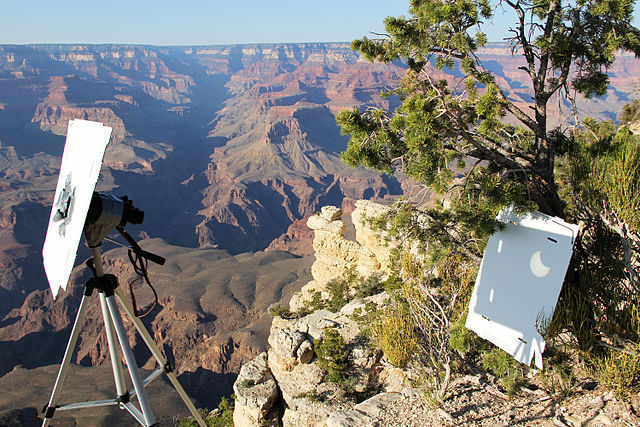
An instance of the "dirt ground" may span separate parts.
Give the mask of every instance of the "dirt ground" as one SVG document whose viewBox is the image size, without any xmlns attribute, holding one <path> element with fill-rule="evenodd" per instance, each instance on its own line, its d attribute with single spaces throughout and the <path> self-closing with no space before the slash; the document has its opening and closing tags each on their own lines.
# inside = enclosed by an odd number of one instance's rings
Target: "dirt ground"
<svg viewBox="0 0 640 427">
<path fill-rule="evenodd" d="M 628 401 L 619 400 L 613 394 L 596 386 L 596 383 L 587 379 L 577 382 L 570 396 L 563 399 L 553 398 L 544 391 L 533 384 L 514 397 L 508 397 L 501 389 L 498 381 L 490 377 L 468 375 L 454 381 L 451 388 L 451 395 L 440 408 L 433 408 L 428 406 L 423 396 L 417 391 L 403 393 L 403 400 L 382 415 L 375 423 L 380 426 L 505 426 L 554 426 L 558 427 L 589 426 L 640 426 L 640 399 L 636 396 Z"/>
</svg>

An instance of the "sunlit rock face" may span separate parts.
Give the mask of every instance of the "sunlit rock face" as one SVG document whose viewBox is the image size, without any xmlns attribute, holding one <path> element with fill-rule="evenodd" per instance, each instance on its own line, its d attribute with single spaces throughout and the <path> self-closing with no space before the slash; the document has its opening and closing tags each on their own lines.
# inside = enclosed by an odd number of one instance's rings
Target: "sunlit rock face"
<svg viewBox="0 0 640 427">
<path fill-rule="evenodd" d="M 373 229 L 369 220 L 379 217 L 389 211 L 387 206 L 365 200 L 360 200 L 355 203 L 356 208 L 351 215 L 355 232 L 355 241 L 345 238 L 346 225 L 342 218 L 342 210 L 334 206 L 324 206 L 319 213 L 310 217 L 307 222 L 307 226 L 314 231 L 313 247 L 315 260 L 311 268 L 313 280 L 303 286 L 300 292 L 293 295 L 289 304 L 292 311 L 299 311 L 314 298 L 314 294 L 319 293 L 325 299 L 330 298 L 328 286 L 334 280 L 345 280 L 350 273 L 365 279 L 375 275 L 382 278 L 389 274 L 389 260 L 391 249 L 380 232 Z"/>
<path fill-rule="evenodd" d="M 113 137 L 105 156 L 97 190 L 127 196 L 145 213 L 145 224 L 127 229 L 136 236 L 162 239 L 161 251 L 190 249 L 190 255 L 181 256 L 174 272 L 187 271 L 195 265 L 208 275 L 187 290 L 173 278 L 165 278 L 161 310 L 150 324 L 155 337 L 168 347 L 176 347 L 175 358 L 189 378 L 190 390 L 204 390 L 202 368 L 212 375 L 235 375 L 243 362 L 266 349 L 269 321 L 264 312 L 271 302 L 288 301 L 291 293 L 310 281 L 310 259 L 277 260 L 284 250 L 301 256 L 314 253 L 313 234 L 306 221 L 324 206 L 331 205 L 350 215 L 355 200 L 392 198 L 402 193 L 404 184 L 392 178 L 344 166 L 338 156 L 348 142 L 335 125 L 335 114 L 345 108 L 394 107 L 399 100 L 379 94 L 397 84 L 405 70 L 402 64 L 369 64 L 343 43 L 320 43 L 240 46 L 164 47 L 121 45 L 68 45 L 0 46 L 0 374 L 24 365 L 16 374 L 27 375 L 31 368 L 59 362 L 70 321 L 75 314 L 84 273 L 78 270 L 78 283 L 54 303 L 51 299 L 42 267 L 41 250 L 60 164 L 68 119 L 98 120 L 113 128 Z M 622 55 L 610 69 L 612 89 L 603 97 L 581 103 L 584 114 L 598 118 L 614 118 L 633 91 L 632 83 L 640 71 L 634 58 Z M 504 45 L 495 45 L 481 52 L 508 96 L 525 106 L 530 92 L 519 63 Z M 359 262 L 343 260 L 362 271 L 385 267 L 383 248 L 372 248 L 364 228 L 355 240 L 370 250 L 364 256 L 350 239 L 335 247 Z M 77 361 L 89 365 L 104 362 L 107 349 L 95 323 L 84 330 Z M 255 264 L 244 264 L 243 252 L 267 249 L 277 258 L 253 258 Z M 571 113 L 567 105 L 555 102 L 549 112 L 559 124 Z M 219 262 L 193 260 L 218 248 L 229 255 Z M 214 397 L 231 390 L 232 378 L 218 381 L 221 387 L 207 394 Z M 242 267 L 272 281 L 267 283 L 236 273 Z M 89 256 L 88 249 L 80 247 L 78 264 Z M 315 268 L 313 273 L 326 282 L 322 269 Z M 455 80 L 456 71 L 441 77 Z"/>
<path fill-rule="evenodd" d="M 344 108 L 361 107 L 368 103 L 392 108 L 394 100 L 381 98 L 378 92 L 401 77 L 404 68 L 397 65 L 371 65 L 360 60 L 345 44 L 313 44 L 305 45 L 239 46 L 199 48 L 160 48 L 145 46 L 0 46 L 0 300 L 0 374 L 11 373 L 18 364 L 25 369 L 13 372 L 27 385 L 33 368 L 59 362 L 87 273 L 80 267 L 67 291 L 52 302 L 42 267 L 41 251 L 69 119 L 97 120 L 114 129 L 105 157 L 97 189 L 119 196 L 127 194 L 146 215 L 142 226 L 127 226 L 135 237 L 154 238 L 148 241 L 162 256 L 175 255 L 168 265 L 154 269 L 161 302 L 146 324 L 162 348 L 167 350 L 188 390 L 204 405 L 212 406 L 222 394 L 229 394 L 240 365 L 266 349 L 270 321 L 266 312 L 271 303 L 288 301 L 292 291 L 310 280 L 310 260 L 283 253 L 281 248 L 302 255 L 311 254 L 311 232 L 304 223 L 319 207 L 328 203 L 349 206 L 354 198 L 378 198 L 401 193 L 401 185 L 393 179 L 343 166 L 338 156 L 347 143 L 335 124 L 334 113 Z M 104 363 L 108 353 L 97 309 L 89 310 L 73 362 L 89 366 Z M 124 286 L 131 273 L 126 264 L 126 252 L 107 256 L 108 268 L 122 276 Z M 153 365 L 139 340 L 132 338 L 135 353 L 149 369 Z M 78 258 L 79 265 L 90 253 L 80 246 Z M 244 253 L 268 248 L 270 252 Z"/>
</svg>

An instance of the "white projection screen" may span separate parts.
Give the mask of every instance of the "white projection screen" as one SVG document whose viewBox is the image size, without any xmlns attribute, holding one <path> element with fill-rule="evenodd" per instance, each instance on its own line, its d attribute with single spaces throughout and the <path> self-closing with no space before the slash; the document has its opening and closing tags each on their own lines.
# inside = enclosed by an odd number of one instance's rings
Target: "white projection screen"
<svg viewBox="0 0 640 427">
<path fill-rule="evenodd" d="M 574 242 L 578 232 L 578 226 L 564 222 L 561 218 L 547 216 L 538 212 L 522 215 L 516 214 L 511 207 L 501 211 L 497 219 L 506 225 L 504 229 L 493 234 L 489 239 L 475 284 L 470 303 L 466 326 L 510 354 L 518 361 L 529 365 L 535 356 L 535 365 L 542 369 L 542 356 L 545 346 L 544 340 L 538 331 L 538 323 L 548 321 L 553 314 L 572 254 Z"/>
<path fill-rule="evenodd" d="M 44 267 L 54 300 L 61 288 L 65 290 L 73 268 L 87 213 L 100 171 L 105 150 L 110 138 L 112 129 L 100 123 L 83 120 L 70 120 L 59 175 L 42 254 Z"/>
</svg>

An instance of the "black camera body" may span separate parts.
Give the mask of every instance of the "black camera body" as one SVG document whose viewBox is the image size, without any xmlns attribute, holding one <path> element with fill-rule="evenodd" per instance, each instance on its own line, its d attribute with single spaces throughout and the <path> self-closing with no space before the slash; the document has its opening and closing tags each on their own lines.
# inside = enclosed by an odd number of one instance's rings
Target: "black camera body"
<svg viewBox="0 0 640 427">
<path fill-rule="evenodd" d="M 90 247 L 98 247 L 106 236 L 116 227 L 124 227 L 127 223 L 136 224 L 141 224 L 144 219 L 144 212 L 138 209 L 133 206 L 133 201 L 124 196 L 121 198 L 96 192 L 94 192 L 91 201 L 85 222 L 84 230 L 87 242 Z"/>
</svg>

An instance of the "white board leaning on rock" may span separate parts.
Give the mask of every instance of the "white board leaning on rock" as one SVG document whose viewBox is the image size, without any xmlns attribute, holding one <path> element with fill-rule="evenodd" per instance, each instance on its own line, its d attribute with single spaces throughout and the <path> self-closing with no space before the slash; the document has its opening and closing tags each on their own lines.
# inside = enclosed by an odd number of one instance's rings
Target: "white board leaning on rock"
<svg viewBox="0 0 640 427">
<path fill-rule="evenodd" d="M 110 138 L 112 128 L 105 126 L 101 123 L 77 119 L 69 121 L 66 141 L 62 158 L 59 175 L 45 241 L 43 248 L 43 265 L 55 300 L 60 288 L 66 288 L 75 260 L 85 221 L 95 187 L 100 171 L 105 150 Z"/>
<path fill-rule="evenodd" d="M 511 207 L 499 212 L 497 220 L 505 224 L 504 229 L 493 234 L 489 239 L 471 297 L 466 326 L 508 353 L 520 362 L 529 365 L 534 357 L 536 366 L 542 368 L 542 356 L 545 346 L 544 340 L 538 331 L 537 324 L 550 318 L 553 314 L 570 260 L 578 230 L 578 225 L 566 223 L 562 219 L 537 212 L 517 215 Z"/>
</svg>

